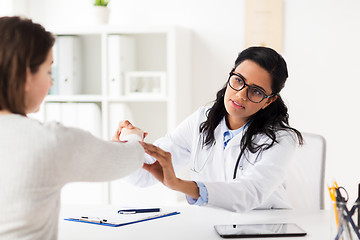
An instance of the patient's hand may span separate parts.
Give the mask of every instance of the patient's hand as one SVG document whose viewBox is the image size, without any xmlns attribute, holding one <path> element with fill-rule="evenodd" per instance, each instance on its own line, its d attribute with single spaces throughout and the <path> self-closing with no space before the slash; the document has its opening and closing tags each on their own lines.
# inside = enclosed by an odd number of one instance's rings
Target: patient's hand
<svg viewBox="0 0 360 240">
<path fill-rule="evenodd" d="M 118 129 L 114 136 L 113 135 L 112 141 L 118 141 L 116 142 L 123 141 L 127 141 L 126 136 L 131 135 L 129 134 L 134 134 L 139 136 L 139 140 L 141 141 L 145 140 L 144 139 L 147 135 L 147 133 L 143 131 L 139 128 L 135 127 L 127 120 L 123 121 L 120 121 L 118 125 Z"/>
<path fill-rule="evenodd" d="M 122 128 L 119 138 L 120 141 L 126 141 L 128 140 L 127 136 L 134 134 L 140 137 L 139 141 L 143 141 L 146 135 L 146 133 L 142 130 L 139 128 L 135 127 L 131 129 L 127 128 Z"/>
</svg>

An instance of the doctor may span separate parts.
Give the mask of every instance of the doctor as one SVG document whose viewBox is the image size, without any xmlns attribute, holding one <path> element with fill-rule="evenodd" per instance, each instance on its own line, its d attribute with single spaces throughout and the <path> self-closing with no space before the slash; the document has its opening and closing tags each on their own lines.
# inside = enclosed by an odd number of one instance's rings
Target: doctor
<svg viewBox="0 0 360 240">
<path fill-rule="evenodd" d="M 302 137 L 300 132 L 289 126 L 287 109 L 280 95 L 280 91 L 283 87 L 288 76 L 286 62 L 277 52 L 269 48 L 261 47 L 250 47 L 240 53 L 225 85 L 217 94 L 213 106 L 209 108 L 202 107 L 181 123 L 173 132 L 158 140 L 153 144 L 141 143 L 148 155 L 143 167 L 129 177 L 129 181 L 139 186 L 148 186 L 159 181 L 171 189 L 184 193 L 190 204 L 203 205 L 218 207 L 238 212 L 242 212 L 258 208 L 264 209 L 277 208 L 291 208 L 286 192 L 285 179 L 288 165 L 291 160 L 297 145 L 302 143 Z M 176 172 L 189 165 L 191 169 L 191 181 L 184 180 L 176 177 Z M 119 132 L 127 130 L 126 125 L 123 121 L 119 126 Z M 119 139 L 119 133 L 113 138 Z"/>
</svg>

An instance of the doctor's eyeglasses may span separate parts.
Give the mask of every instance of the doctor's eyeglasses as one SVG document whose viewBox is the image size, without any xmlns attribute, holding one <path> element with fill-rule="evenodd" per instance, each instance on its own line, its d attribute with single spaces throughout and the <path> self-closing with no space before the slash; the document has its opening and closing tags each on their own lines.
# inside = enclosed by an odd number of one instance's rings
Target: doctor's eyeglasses
<svg viewBox="0 0 360 240">
<path fill-rule="evenodd" d="M 241 74 L 235 73 L 232 70 L 229 75 L 228 83 L 231 88 L 236 91 L 241 91 L 246 85 L 247 87 L 247 97 L 251 102 L 255 103 L 259 103 L 265 99 L 265 98 L 269 98 L 274 96 L 274 94 L 268 95 L 265 94 L 264 91 L 257 87 L 246 84 L 245 79 Z"/>
</svg>

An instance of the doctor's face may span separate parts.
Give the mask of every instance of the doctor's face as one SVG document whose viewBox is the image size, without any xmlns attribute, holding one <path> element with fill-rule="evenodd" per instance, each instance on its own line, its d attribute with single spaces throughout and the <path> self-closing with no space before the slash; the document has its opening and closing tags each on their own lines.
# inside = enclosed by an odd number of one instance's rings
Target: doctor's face
<svg viewBox="0 0 360 240">
<path fill-rule="evenodd" d="M 245 85 L 242 89 L 238 91 L 227 85 L 224 97 L 224 103 L 227 113 L 227 124 L 230 129 L 237 129 L 243 126 L 250 118 L 254 114 L 260 110 L 265 108 L 271 103 L 276 100 L 276 96 L 268 98 L 264 98 L 261 102 L 255 103 L 249 100 L 248 95 L 251 98 L 251 92 L 255 91 L 260 94 L 263 93 L 267 95 L 271 95 L 272 93 L 271 87 L 272 81 L 271 75 L 267 71 L 261 67 L 256 63 L 250 60 L 245 60 L 237 66 L 233 73 L 243 77 L 242 79 L 245 83 Z M 249 85 L 253 89 L 249 92 Z"/>
</svg>

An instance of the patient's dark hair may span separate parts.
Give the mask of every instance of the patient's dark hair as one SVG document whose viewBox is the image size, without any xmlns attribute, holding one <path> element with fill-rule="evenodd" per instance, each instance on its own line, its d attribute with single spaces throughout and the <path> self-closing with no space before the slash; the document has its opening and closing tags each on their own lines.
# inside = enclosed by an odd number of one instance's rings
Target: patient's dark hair
<svg viewBox="0 0 360 240">
<path fill-rule="evenodd" d="M 29 69 L 31 73 L 35 73 L 38 71 L 39 67 L 46 59 L 55 41 L 55 40 L 52 34 L 44 29 L 40 24 L 33 23 L 31 19 L 26 19 L 14 16 L 16 17 L 1 17 L 0 20 L 0 110 L 7 110 L 14 113 L 25 115 L 25 88 L 27 69 Z"/>
<path fill-rule="evenodd" d="M 251 116 L 247 130 L 241 140 L 241 153 L 243 153 L 246 148 L 254 153 L 261 149 L 269 149 L 276 141 L 276 132 L 279 130 L 286 130 L 294 132 L 297 135 L 299 144 L 303 144 L 303 139 L 301 133 L 297 130 L 289 126 L 289 119 L 288 110 L 279 93 L 284 86 L 288 75 L 287 66 L 285 60 L 274 49 L 263 47 L 250 47 L 241 52 L 236 59 L 234 69 L 245 60 L 251 60 L 267 71 L 271 75 L 272 81 L 271 88 L 273 94 L 277 95 L 277 99 L 264 109 L 261 109 L 253 115 Z M 227 84 L 217 92 L 213 106 L 208 110 L 206 121 L 202 122 L 199 128 L 200 133 L 204 134 L 203 143 L 203 147 L 212 145 L 215 140 L 214 131 L 224 117 L 228 114 L 224 105 L 224 95 L 226 90 Z M 252 142 L 254 136 L 260 134 L 265 134 L 272 140 L 269 144 L 258 145 Z"/>
</svg>

